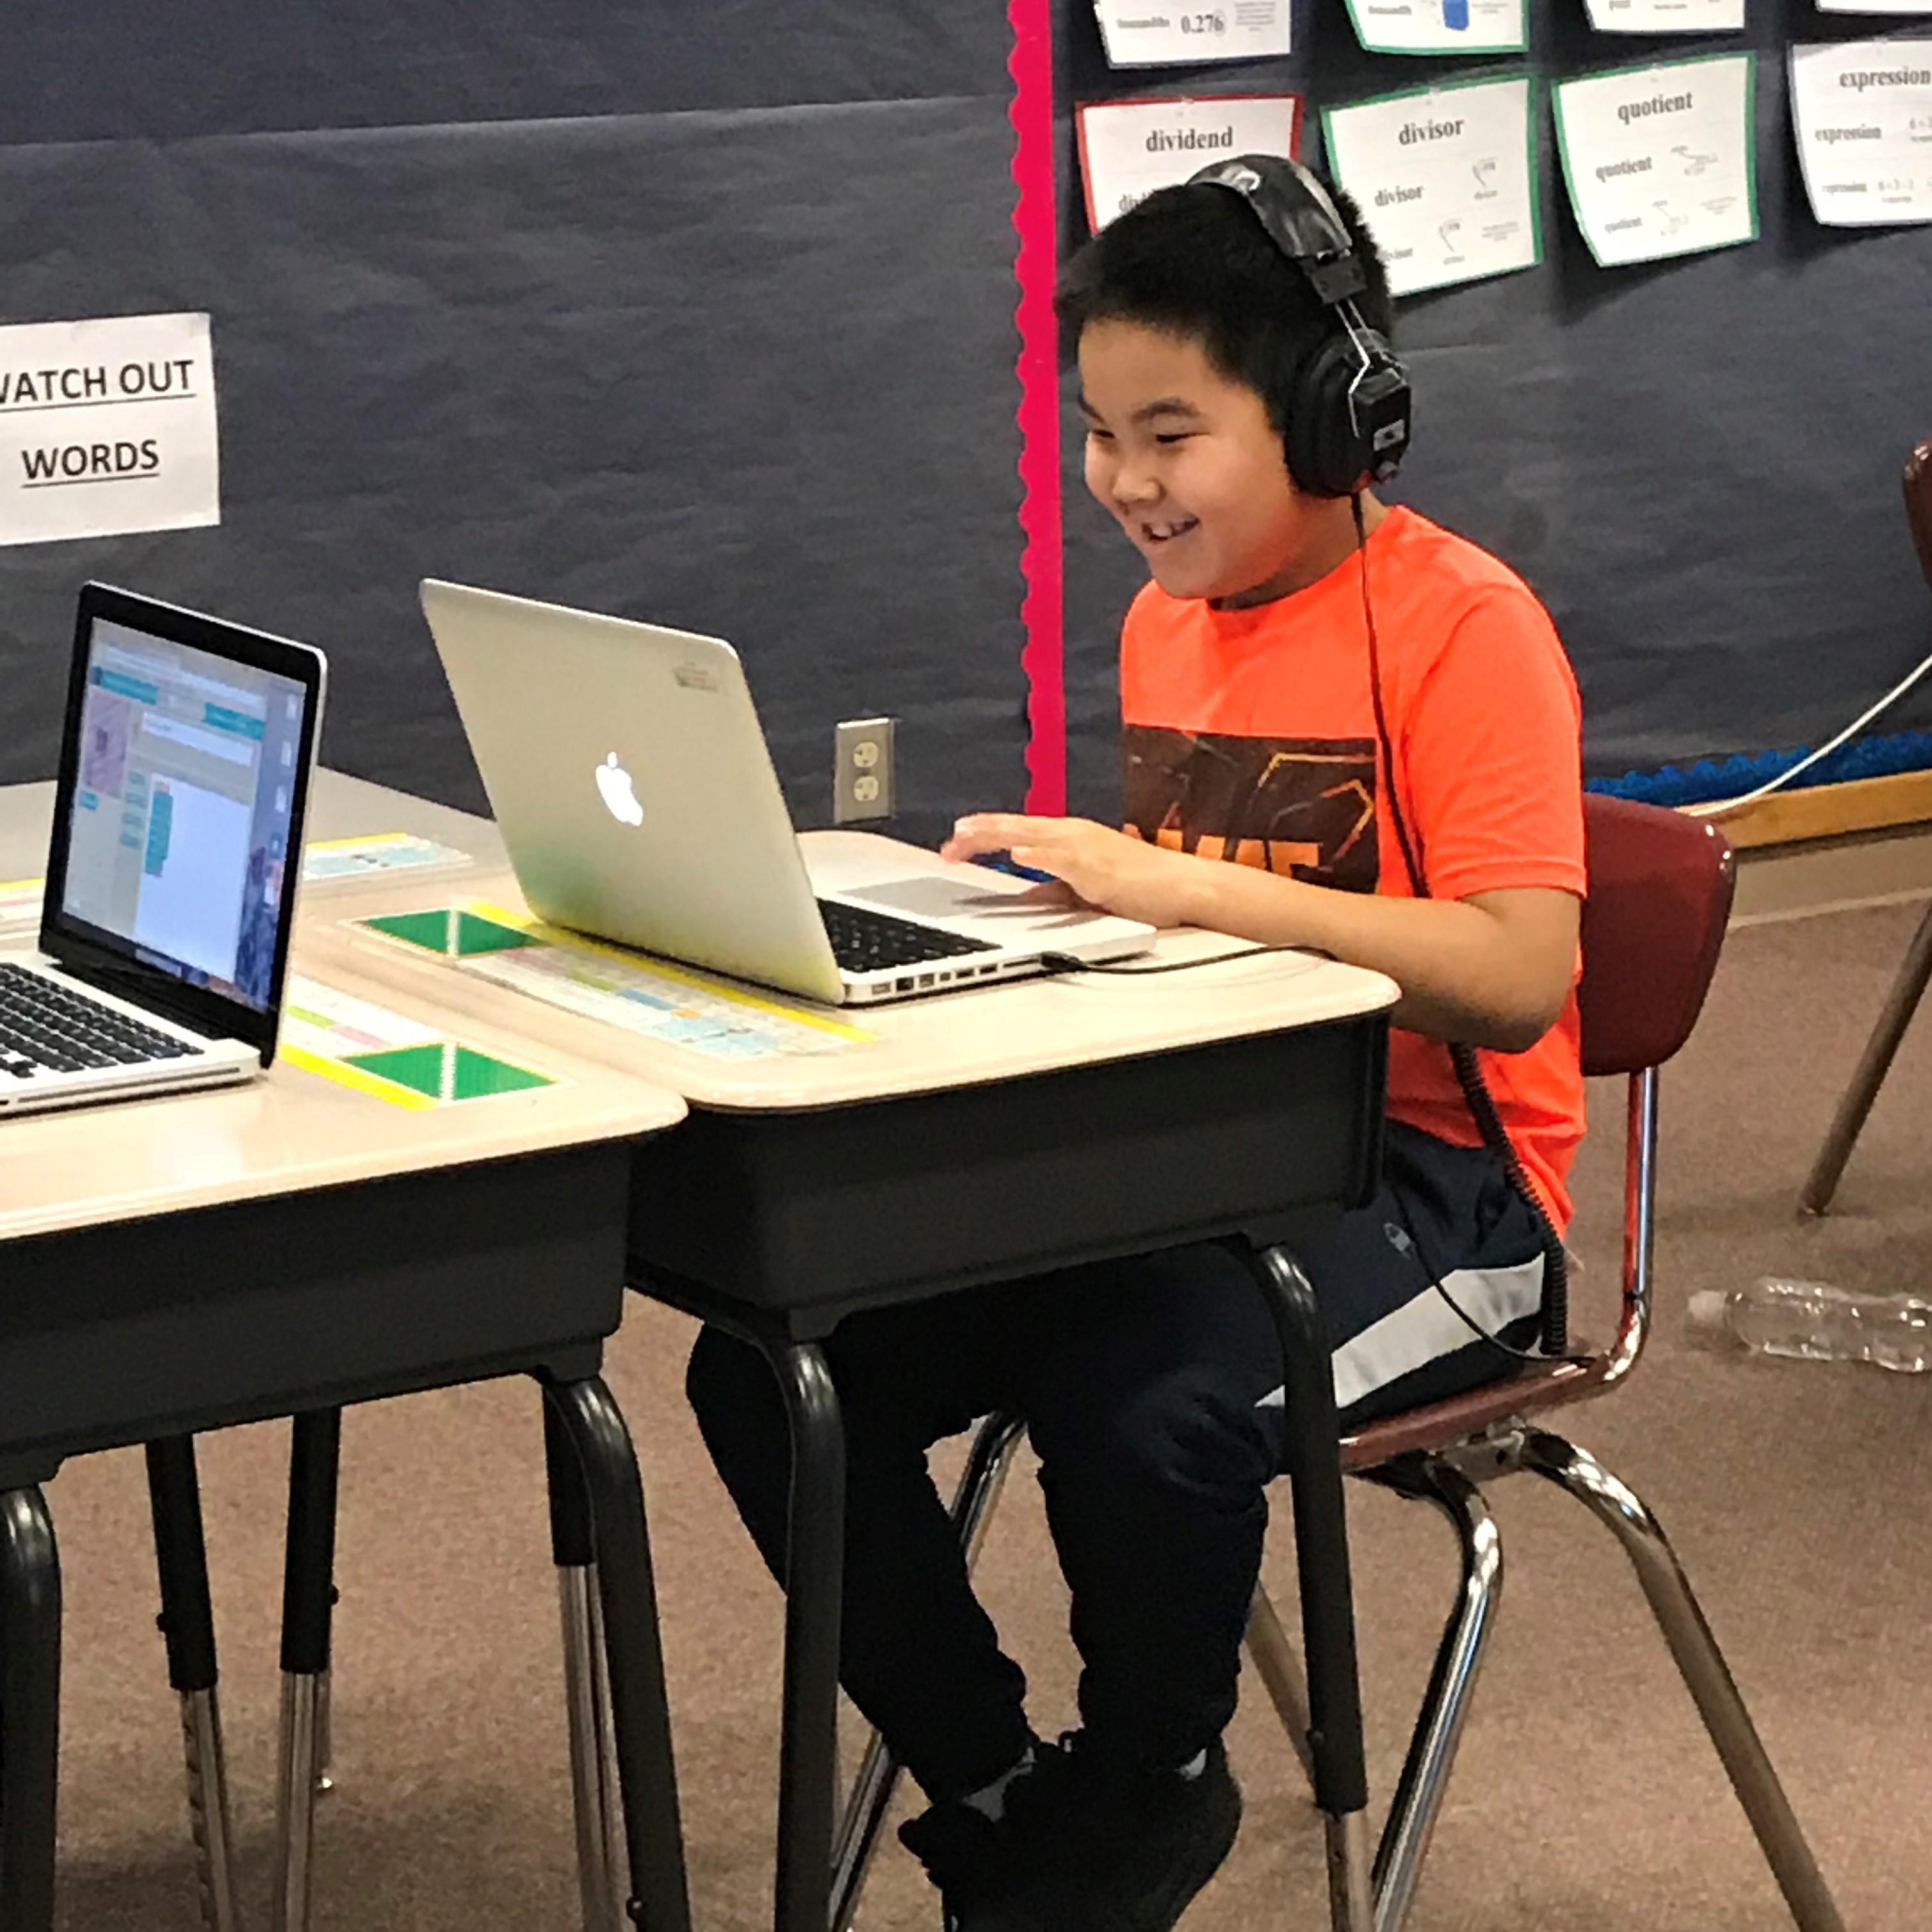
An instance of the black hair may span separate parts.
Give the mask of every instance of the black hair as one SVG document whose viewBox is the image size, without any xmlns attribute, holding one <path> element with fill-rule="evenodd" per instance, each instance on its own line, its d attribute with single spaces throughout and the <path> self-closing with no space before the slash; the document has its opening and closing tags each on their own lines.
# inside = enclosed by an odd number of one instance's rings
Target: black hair
<svg viewBox="0 0 1932 1932">
<path fill-rule="evenodd" d="M 1261 395 L 1276 431 L 1286 434 L 1298 377 L 1317 346 L 1338 328 L 1302 272 L 1281 252 L 1238 193 L 1209 182 L 1160 188 L 1095 234 L 1065 265 L 1054 298 L 1064 355 L 1072 361 L 1086 327 L 1102 320 L 1132 322 L 1198 341 L 1218 372 Z M 1394 313 L 1385 266 L 1356 203 L 1341 189 L 1326 183 L 1368 282 L 1357 304 L 1368 327 L 1390 340 Z"/>
</svg>

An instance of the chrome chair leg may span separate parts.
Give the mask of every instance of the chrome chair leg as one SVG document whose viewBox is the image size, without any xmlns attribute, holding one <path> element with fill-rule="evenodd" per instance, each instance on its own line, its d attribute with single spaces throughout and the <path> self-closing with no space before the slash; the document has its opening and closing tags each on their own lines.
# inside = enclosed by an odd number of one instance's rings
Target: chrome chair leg
<svg viewBox="0 0 1932 1932">
<path fill-rule="evenodd" d="M 844 1808 L 833 1841 L 831 1925 L 833 1932 L 849 1932 L 901 1772 L 901 1766 L 877 1732 L 872 1734 Z M 1024 1432 L 1024 1423 L 1016 1416 L 998 1412 L 985 1418 L 976 1433 L 950 1509 L 963 1546 L 969 1570 L 976 1559 L 1015 1450 Z"/>
<path fill-rule="evenodd" d="M 833 1846 L 832 1908 L 830 1921 L 833 1932 L 850 1932 L 886 1816 L 896 1791 L 902 1767 L 876 1730 L 869 1737 L 841 1816 Z"/>
<path fill-rule="evenodd" d="M 1308 1739 L 1312 1720 L 1308 1707 L 1304 1676 L 1294 1645 L 1264 1589 L 1258 1584 L 1252 1598 L 1245 1640 L 1250 1657 L 1255 1664 L 1305 1778 L 1312 1785 L 1313 1762 Z"/>
<path fill-rule="evenodd" d="M 1556 1484 L 1581 1501 L 1616 1534 L 1628 1556 L 1791 1912 L 1802 1932 L 1844 1932 L 1844 1922 L 1710 1630 L 1660 1525 L 1636 1496 L 1586 1453 L 1547 1431 L 1531 1430 L 1523 1440 L 1521 1466 Z"/>
<path fill-rule="evenodd" d="M 1448 1516 L 1459 1538 L 1462 1580 L 1432 1665 L 1430 1682 L 1374 1862 L 1376 1932 L 1399 1932 L 1412 1904 L 1422 1863 L 1436 1822 L 1465 1724 L 1477 1672 L 1491 1634 L 1504 1572 L 1499 1534 L 1478 1485 L 1460 1470 L 1433 1456 L 1412 1466 L 1379 1473 L 1377 1478 L 1408 1497 L 1432 1503 Z"/>
</svg>

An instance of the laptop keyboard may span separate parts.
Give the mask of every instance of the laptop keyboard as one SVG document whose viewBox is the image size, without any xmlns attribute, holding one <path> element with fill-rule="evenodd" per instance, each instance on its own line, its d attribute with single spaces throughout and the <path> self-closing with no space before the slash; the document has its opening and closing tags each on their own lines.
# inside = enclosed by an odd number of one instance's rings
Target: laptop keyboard
<svg viewBox="0 0 1932 1932">
<path fill-rule="evenodd" d="M 986 941 L 954 934 L 938 928 L 842 902 L 821 899 L 818 902 L 836 962 L 842 970 L 862 975 L 939 959 L 999 950 Z"/>
<path fill-rule="evenodd" d="M 28 1078 L 43 1070 L 69 1072 L 194 1057 L 200 1049 L 142 1024 L 112 1009 L 16 964 L 0 964 L 0 1077 Z"/>
</svg>

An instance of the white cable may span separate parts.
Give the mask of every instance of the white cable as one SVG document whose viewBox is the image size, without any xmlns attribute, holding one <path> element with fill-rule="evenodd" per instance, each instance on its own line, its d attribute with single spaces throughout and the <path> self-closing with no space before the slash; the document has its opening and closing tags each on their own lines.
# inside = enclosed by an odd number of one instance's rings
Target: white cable
<svg viewBox="0 0 1932 1932">
<path fill-rule="evenodd" d="M 1755 802 L 1785 787 L 1790 782 L 1846 742 L 1872 721 L 1904 696 L 1932 670 L 1932 656 L 1928 656 L 1900 682 L 1836 736 L 1768 782 L 1744 794 L 1728 799 L 1690 805 L 1682 808 L 1689 815 L 1712 817 L 1724 814 Z"/>
</svg>

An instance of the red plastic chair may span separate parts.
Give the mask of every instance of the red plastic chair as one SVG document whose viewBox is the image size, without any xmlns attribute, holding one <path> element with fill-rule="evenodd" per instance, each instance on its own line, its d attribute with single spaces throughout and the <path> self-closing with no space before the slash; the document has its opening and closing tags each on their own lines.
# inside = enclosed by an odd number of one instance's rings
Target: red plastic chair
<svg viewBox="0 0 1932 1932">
<path fill-rule="evenodd" d="M 1340 1445 L 1346 1469 L 1442 1509 L 1456 1530 L 1462 1552 L 1462 1576 L 1370 1876 L 1371 1905 L 1349 1913 L 1338 1898 L 1336 1926 L 1394 1932 L 1406 1916 L 1444 1791 L 1478 1667 L 1491 1628 L 1502 1566 L 1499 1537 L 1481 1491 L 1496 1478 L 1526 1470 L 1552 1482 L 1584 1503 L 1623 1545 L 1798 1925 L 1806 1932 L 1843 1932 L 1842 1921 L 1684 1574 L 1655 1519 L 1636 1495 L 1589 1455 L 1536 1422 L 1546 1412 L 1607 1393 L 1630 1374 L 1643 1348 L 1652 1313 L 1660 1067 L 1679 1050 L 1694 1028 L 1714 974 L 1733 896 L 1734 861 L 1726 841 L 1707 820 L 1594 794 L 1585 799 L 1590 893 L 1582 920 L 1580 1008 L 1584 1072 L 1628 1078 L 1622 1301 L 1616 1334 L 1602 1348 L 1525 1371 L 1465 1396 L 1376 1422 Z M 1292 1737 L 1306 1729 L 1298 1664 L 1273 1606 L 1258 1594 L 1249 1634 L 1250 1652 Z"/>
</svg>

